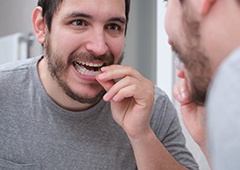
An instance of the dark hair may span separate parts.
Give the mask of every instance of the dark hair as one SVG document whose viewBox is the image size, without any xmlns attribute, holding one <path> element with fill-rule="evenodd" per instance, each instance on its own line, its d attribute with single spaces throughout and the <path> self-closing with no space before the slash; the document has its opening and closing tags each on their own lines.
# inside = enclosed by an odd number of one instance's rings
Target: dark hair
<svg viewBox="0 0 240 170">
<path fill-rule="evenodd" d="M 43 11 L 42 10 L 42 15 L 46 21 L 47 26 L 49 31 L 51 30 L 51 25 L 53 16 L 58 10 L 60 6 L 63 1 L 64 0 L 38 0 L 38 4 L 37 5 L 41 7 L 42 7 Z M 127 19 L 125 34 L 127 30 L 127 25 L 129 18 L 130 4 L 130 0 L 125 0 L 125 9 L 126 21 Z"/>
</svg>

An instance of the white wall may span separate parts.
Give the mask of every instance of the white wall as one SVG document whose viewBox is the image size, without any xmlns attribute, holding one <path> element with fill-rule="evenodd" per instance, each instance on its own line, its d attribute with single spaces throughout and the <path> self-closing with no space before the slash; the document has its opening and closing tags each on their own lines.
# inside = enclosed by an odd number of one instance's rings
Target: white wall
<svg viewBox="0 0 240 170">
<path fill-rule="evenodd" d="M 168 42 L 168 38 L 165 32 L 164 23 L 165 7 L 163 2 L 158 0 L 158 2 L 157 9 L 158 7 L 157 14 L 157 50 L 156 48 L 157 54 L 157 65 L 156 69 L 157 73 L 157 84 L 168 94 L 169 98 L 173 101 L 172 91 L 172 87 L 174 83 L 174 76 L 175 72 L 172 58 L 171 54 L 171 50 L 169 44 L 166 42 Z"/>
<path fill-rule="evenodd" d="M 172 101 L 175 105 L 177 110 L 178 110 L 178 114 L 180 118 L 180 122 L 183 128 L 183 132 L 186 138 L 188 147 L 199 164 L 200 168 L 200 170 L 210 170 L 209 166 L 203 154 L 200 149 L 192 139 L 185 127 L 182 121 L 179 105 L 174 99 L 172 93 L 172 89 L 173 85 L 177 80 L 175 74 L 175 68 L 173 59 L 171 53 L 171 49 L 168 43 L 168 39 L 165 31 L 164 24 L 164 18 L 166 10 L 165 2 L 164 4 L 161 0 L 157 0 L 157 32 L 157 81 L 157 85 L 163 89 L 168 95 Z"/>
</svg>

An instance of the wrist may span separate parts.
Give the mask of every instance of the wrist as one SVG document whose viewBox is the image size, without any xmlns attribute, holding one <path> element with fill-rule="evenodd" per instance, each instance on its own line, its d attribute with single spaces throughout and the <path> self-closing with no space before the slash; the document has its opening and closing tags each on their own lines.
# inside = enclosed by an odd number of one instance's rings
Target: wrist
<svg viewBox="0 0 240 170">
<path fill-rule="evenodd" d="M 143 131 L 140 132 L 142 133 L 136 133 L 128 134 L 128 137 L 131 142 L 140 142 L 145 141 L 151 138 L 152 135 L 153 137 L 154 133 L 150 127 L 148 128 L 147 128 Z"/>
</svg>

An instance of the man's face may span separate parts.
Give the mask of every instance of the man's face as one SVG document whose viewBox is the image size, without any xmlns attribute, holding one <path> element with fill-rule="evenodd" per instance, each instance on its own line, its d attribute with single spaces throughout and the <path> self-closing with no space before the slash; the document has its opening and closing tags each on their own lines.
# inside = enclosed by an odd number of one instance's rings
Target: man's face
<svg viewBox="0 0 240 170">
<path fill-rule="evenodd" d="M 88 0 L 64 0 L 59 9 L 53 17 L 51 28 L 51 32 L 46 34 L 46 40 L 44 45 L 45 51 L 45 56 L 48 61 L 48 68 L 52 76 L 66 94 L 74 100 L 84 103 L 89 103 L 89 104 L 97 102 L 103 95 L 105 93 L 102 86 L 96 81 L 95 76 L 100 72 L 100 68 L 103 66 L 120 63 L 123 57 L 126 19 L 125 14 L 125 0 L 96 0 L 92 1 Z"/>
<path fill-rule="evenodd" d="M 211 71 L 208 58 L 205 54 L 204 49 L 201 43 L 200 27 L 200 23 L 195 15 L 193 1 L 189 1 L 185 0 L 182 1 L 178 0 L 168 0 L 166 17 L 165 20 L 165 26 L 167 33 L 169 37 L 169 42 L 172 47 L 174 53 L 176 53 L 179 59 L 184 63 L 185 69 L 179 70 L 186 73 L 184 74 L 189 86 L 192 100 L 201 105 L 204 104 L 205 100 L 206 93 L 210 80 L 210 75 Z"/>
</svg>

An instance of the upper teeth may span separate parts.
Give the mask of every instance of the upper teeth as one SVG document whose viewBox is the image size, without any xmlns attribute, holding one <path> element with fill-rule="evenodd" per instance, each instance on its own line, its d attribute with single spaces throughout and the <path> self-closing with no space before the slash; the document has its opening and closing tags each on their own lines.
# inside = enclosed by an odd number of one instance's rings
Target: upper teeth
<svg viewBox="0 0 240 170">
<path fill-rule="evenodd" d="M 75 64 L 75 66 L 76 70 L 82 74 L 87 75 L 96 75 L 100 73 L 101 71 L 100 72 L 100 67 L 104 65 L 102 64 L 95 64 L 87 62 L 75 62 L 79 64 Z M 98 69 L 94 71 L 95 70 L 90 70 L 86 69 L 83 65 L 89 66 L 90 67 L 94 67 L 98 68 Z"/>
<path fill-rule="evenodd" d="M 92 67 L 100 67 L 104 65 L 102 64 L 98 64 L 87 62 L 77 62 L 80 63 L 83 65 L 89 66 Z"/>
</svg>

